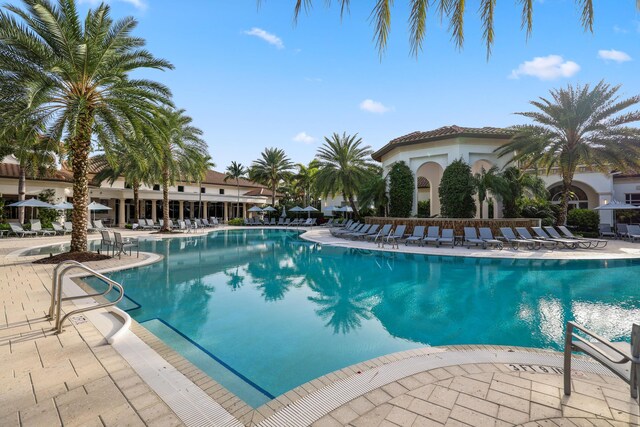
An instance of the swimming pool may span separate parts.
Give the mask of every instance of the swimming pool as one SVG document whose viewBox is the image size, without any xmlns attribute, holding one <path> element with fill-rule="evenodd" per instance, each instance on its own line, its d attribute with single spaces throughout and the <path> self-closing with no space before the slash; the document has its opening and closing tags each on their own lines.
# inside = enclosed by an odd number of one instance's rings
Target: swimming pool
<svg viewBox="0 0 640 427">
<path fill-rule="evenodd" d="M 331 247 L 304 241 L 294 231 L 249 229 L 213 232 L 207 235 L 141 242 L 141 250 L 163 254 L 162 262 L 109 275 L 124 284 L 128 299 L 122 303 L 130 315 L 247 403 L 255 407 L 299 385 L 340 368 L 392 352 L 427 346 L 462 344 L 497 344 L 562 349 L 564 322 L 574 319 L 608 338 L 618 340 L 627 339 L 632 321 L 640 319 L 640 260 L 578 261 L 525 260 L 432 256 Z"/>
</svg>

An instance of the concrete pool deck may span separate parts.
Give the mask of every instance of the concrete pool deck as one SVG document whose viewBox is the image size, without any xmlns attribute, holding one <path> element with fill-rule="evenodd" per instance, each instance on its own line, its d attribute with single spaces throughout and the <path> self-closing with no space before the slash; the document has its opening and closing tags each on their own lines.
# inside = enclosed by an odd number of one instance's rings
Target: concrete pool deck
<svg viewBox="0 0 640 427">
<path fill-rule="evenodd" d="M 640 425 L 637 402 L 631 400 L 627 385 L 585 361 L 574 378 L 574 393 L 568 398 L 561 393 L 561 374 L 543 372 L 559 365 L 558 353 L 516 348 L 485 346 L 459 346 L 423 349 L 385 356 L 331 373 L 301 386 L 257 409 L 240 413 L 228 406 L 240 425 L 289 426 L 298 425 L 409 426 L 416 425 Z M 181 419 L 142 378 L 116 347 L 108 345 L 98 328 L 91 322 L 70 323 L 61 336 L 50 333 L 51 324 L 44 317 L 50 298 L 51 265 L 35 265 L 30 262 L 43 256 L 16 257 L 15 250 L 68 241 L 68 237 L 0 239 L 0 294 L 4 315 L 0 319 L 0 362 L 3 367 L 0 389 L 0 425 L 196 425 L 196 419 Z M 229 399 L 228 394 L 211 392 L 214 382 L 197 374 L 188 377 L 217 401 Z M 125 268 L 141 260 L 124 256 L 120 259 L 93 264 L 95 268 Z M 623 244 L 611 251 L 614 257 L 632 254 L 639 244 Z M 320 240 L 328 231 L 315 229 L 305 235 Z M 150 236 L 148 232 L 125 232 L 126 236 Z M 183 362 L 165 354 L 165 358 L 175 366 Z M 138 324 L 133 330 L 138 335 L 146 334 Z M 202 421 L 199 425 L 226 425 Z M 447 254 L 453 250 L 441 248 L 438 252 Z M 552 251 L 560 253 L 579 253 L 584 251 Z M 508 251 L 525 256 L 524 251 Z"/>
</svg>

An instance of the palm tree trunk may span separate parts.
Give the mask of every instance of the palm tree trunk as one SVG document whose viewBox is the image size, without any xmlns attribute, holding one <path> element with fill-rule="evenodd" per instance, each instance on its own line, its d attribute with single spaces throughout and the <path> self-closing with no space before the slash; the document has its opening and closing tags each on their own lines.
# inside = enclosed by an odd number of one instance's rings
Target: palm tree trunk
<svg viewBox="0 0 640 427">
<path fill-rule="evenodd" d="M 354 217 L 359 218 L 360 218 L 360 215 L 355 203 L 353 195 L 349 195 L 348 198 L 349 202 L 354 213 Z"/>
<path fill-rule="evenodd" d="M 560 214 L 558 220 L 558 225 L 566 225 L 567 216 L 568 210 L 568 204 L 570 196 L 571 190 L 571 181 L 567 182 L 563 179 L 563 185 Z"/>
<path fill-rule="evenodd" d="M 481 199 L 479 196 L 479 218 L 482 219 L 483 219 L 483 207 L 484 199 Z"/>
<path fill-rule="evenodd" d="M 163 224 L 160 232 L 167 232 L 171 231 L 169 227 L 169 171 L 165 168 L 162 173 L 162 179 L 163 201 Z"/>
<path fill-rule="evenodd" d="M 73 170 L 73 203 L 74 207 L 72 217 L 72 228 L 70 252 L 87 252 L 87 229 L 89 196 L 87 175 L 88 171 L 88 164 L 91 145 L 91 137 L 93 120 L 91 111 L 87 111 L 78 118 L 77 128 L 77 132 L 70 142 L 70 155 L 72 160 Z"/>
<path fill-rule="evenodd" d="M 272 206 L 275 206 L 276 190 L 276 183 L 274 183 L 271 190 L 272 190 Z"/>
<path fill-rule="evenodd" d="M 139 190 L 140 184 L 136 179 L 132 184 L 133 193 L 134 213 L 134 218 L 137 220 L 141 218 L 140 214 L 139 203 Z"/>
<path fill-rule="evenodd" d="M 20 202 L 26 199 L 26 169 L 20 164 L 19 170 L 18 193 L 18 198 Z M 18 207 L 18 215 L 20 224 L 24 224 L 25 218 L 25 207 Z"/>
</svg>

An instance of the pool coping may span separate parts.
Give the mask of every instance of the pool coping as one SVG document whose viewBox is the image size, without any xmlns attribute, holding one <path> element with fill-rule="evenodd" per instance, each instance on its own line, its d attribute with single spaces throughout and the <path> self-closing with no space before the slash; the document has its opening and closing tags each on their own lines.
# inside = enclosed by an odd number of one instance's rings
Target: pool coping
<svg viewBox="0 0 640 427">
<path fill-rule="evenodd" d="M 326 397 L 337 383 L 341 387 L 362 377 L 364 372 L 372 372 L 384 366 L 395 364 L 405 360 L 453 352 L 472 352 L 489 355 L 499 352 L 509 356 L 539 354 L 561 357 L 560 353 L 551 350 L 511 346 L 477 345 L 461 345 L 434 347 L 426 347 L 389 354 L 351 365 L 311 380 L 284 393 L 257 408 L 253 408 L 178 353 L 133 318 L 130 331 L 158 355 L 200 389 L 238 421 L 244 425 L 277 426 L 285 418 L 289 424 L 292 416 L 298 422 L 306 422 L 311 414 L 318 420 L 335 408 L 336 402 L 349 402 Z M 154 253 L 140 252 L 149 257 L 133 264 L 97 270 L 101 272 L 121 271 L 146 266 L 161 261 L 164 256 Z M 225 227 L 217 230 L 236 229 L 279 229 L 294 230 L 286 227 Z M 174 235 L 153 235 L 148 237 L 156 238 L 195 237 L 199 235 L 182 233 Z M 325 242 L 311 240 L 303 232 L 300 236 L 315 243 L 329 244 Z M 33 249 L 33 247 L 12 252 L 11 255 Z M 314 411 L 308 412 L 309 401 L 314 405 Z M 404 377 L 388 377 L 390 382 Z M 172 404 L 160 396 L 173 411 Z M 391 252 L 387 248 L 381 250 Z M 578 359 L 588 360 L 579 356 Z M 483 363 L 470 361 L 468 363 Z M 119 348 L 113 347 L 120 353 Z M 318 407 L 325 408 L 318 411 Z M 200 233 L 203 236 L 209 233 Z"/>
<path fill-rule="evenodd" d="M 315 227 L 300 234 L 301 238 L 311 242 L 329 246 L 393 253 L 401 253 L 434 256 L 442 256 L 499 259 L 548 260 L 619 260 L 640 259 L 640 244 L 629 249 L 635 253 L 620 253 L 602 252 L 603 249 L 587 249 L 579 248 L 572 250 L 565 249 L 555 250 L 540 249 L 535 251 L 525 250 L 513 250 L 506 246 L 503 250 L 489 249 L 468 249 L 462 245 L 455 248 L 449 247 L 422 246 L 414 245 L 408 246 L 400 243 L 397 248 L 389 247 L 380 247 L 376 244 L 359 240 L 349 240 L 332 236 L 328 227 Z M 576 254 L 581 255 L 576 258 Z M 270 227 L 261 227 L 267 229 Z"/>
</svg>

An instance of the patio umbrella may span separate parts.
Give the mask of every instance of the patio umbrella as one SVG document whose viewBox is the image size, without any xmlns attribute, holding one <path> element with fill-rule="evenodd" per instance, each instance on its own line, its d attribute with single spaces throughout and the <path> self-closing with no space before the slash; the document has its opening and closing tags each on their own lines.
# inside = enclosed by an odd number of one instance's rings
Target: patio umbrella
<svg viewBox="0 0 640 427">
<path fill-rule="evenodd" d="M 295 206 L 288 211 L 290 212 L 295 212 L 296 214 L 296 218 L 298 217 L 298 213 L 304 210 L 302 208 L 298 206 Z"/>
<path fill-rule="evenodd" d="M 105 205 L 96 202 L 92 202 L 88 205 L 88 209 L 90 212 L 94 212 L 94 221 L 95 219 L 95 213 L 96 211 L 100 211 L 111 210 L 111 208 Z"/>
<path fill-rule="evenodd" d="M 271 206 L 268 206 L 263 209 L 263 212 L 267 212 L 268 214 L 269 217 L 270 215 L 270 213 L 278 210 Z"/>
<path fill-rule="evenodd" d="M 314 207 L 310 205 L 302 209 L 302 211 L 306 211 L 308 214 L 308 218 L 310 218 L 310 213 L 312 212 L 316 212 L 319 210 L 315 208 Z"/>
<path fill-rule="evenodd" d="M 9 207 L 32 207 L 31 214 L 31 219 L 33 219 L 33 208 L 46 208 L 53 209 L 54 206 L 46 202 L 41 201 L 37 199 L 29 199 L 25 200 L 6 205 Z"/>
<path fill-rule="evenodd" d="M 596 210 L 609 210 L 613 211 L 624 210 L 635 210 L 640 209 L 640 206 L 637 206 L 618 201 L 614 199 L 609 202 L 594 208 Z M 615 230 L 617 219 L 616 212 L 613 212 L 613 220 L 614 224 L 613 225 Z"/>
<path fill-rule="evenodd" d="M 37 199 L 27 199 L 29 200 L 25 200 L 17 202 L 7 205 L 9 207 L 23 207 L 40 208 L 44 208 L 55 209 L 54 205 L 52 205 L 46 202 L 41 201 Z"/>
<path fill-rule="evenodd" d="M 57 210 L 68 210 L 73 209 L 73 204 L 65 201 L 66 202 L 61 202 L 55 205 L 53 205 L 53 208 Z"/>
<path fill-rule="evenodd" d="M 248 208 L 248 212 L 256 212 L 260 213 L 263 212 L 263 209 L 257 206 L 254 206 L 249 209 Z"/>
</svg>

